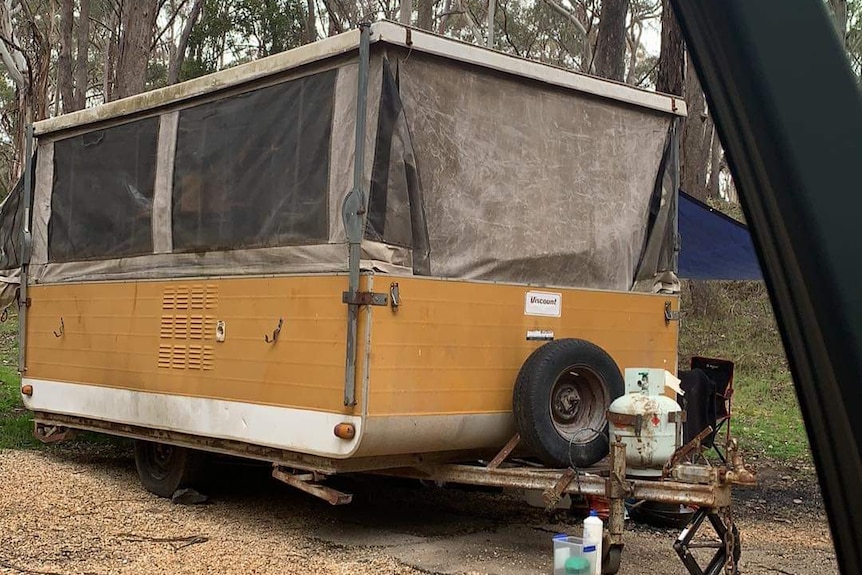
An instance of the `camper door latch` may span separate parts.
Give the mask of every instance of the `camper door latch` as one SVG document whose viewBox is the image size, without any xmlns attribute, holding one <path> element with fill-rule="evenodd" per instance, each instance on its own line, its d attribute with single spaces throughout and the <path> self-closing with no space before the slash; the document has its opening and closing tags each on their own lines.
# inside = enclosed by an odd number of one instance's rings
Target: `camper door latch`
<svg viewBox="0 0 862 575">
<path fill-rule="evenodd" d="M 356 291 L 358 292 L 343 292 L 342 297 L 343 303 L 350 305 L 361 305 L 384 306 L 388 305 L 388 295 L 384 293 Z"/>
<path fill-rule="evenodd" d="M 666 325 L 672 321 L 679 321 L 680 317 L 680 312 L 677 310 L 671 310 L 671 301 L 666 301 L 664 308 L 664 317 Z"/>
</svg>

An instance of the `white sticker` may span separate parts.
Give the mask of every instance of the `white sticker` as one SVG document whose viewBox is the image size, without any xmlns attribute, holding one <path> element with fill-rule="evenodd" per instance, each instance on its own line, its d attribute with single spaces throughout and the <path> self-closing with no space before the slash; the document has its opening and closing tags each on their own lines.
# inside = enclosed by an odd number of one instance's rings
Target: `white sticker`
<svg viewBox="0 0 862 575">
<path fill-rule="evenodd" d="M 526 340 L 531 341 L 550 341 L 554 340 L 554 332 L 551 330 L 528 330 L 526 336 Z"/>
<path fill-rule="evenodd" d="M 528 291 L 525 297 L 525 315 L 559 317 L 561 316 L 561 303 L 562 295 L 558 293 Z"/>
</svg>

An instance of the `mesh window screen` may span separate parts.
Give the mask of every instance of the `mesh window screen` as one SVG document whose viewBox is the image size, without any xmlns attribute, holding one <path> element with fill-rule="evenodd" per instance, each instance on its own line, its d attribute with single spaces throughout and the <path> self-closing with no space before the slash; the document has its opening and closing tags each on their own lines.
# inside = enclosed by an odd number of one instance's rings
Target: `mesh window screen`
<svg viewBox="0 0 862 575">
<path fill-rule="evenodd" d="M 336 72 L 332 70 L 191 108 L 180 112 L 175 161 L 172 220 L 174 251 L 197 251 L 322 243 L 328 240 L 328 179 L 333 100 Z"/>
<path fill-rule="evenodd" d="M 149 118 L 58 141 L 54 145 L 54 177 L 49 228 L 49 261 L 68 261 L 120 257 L 152 253 L 151 215 L 156 163 L 159 118 Z"/>
</svg>

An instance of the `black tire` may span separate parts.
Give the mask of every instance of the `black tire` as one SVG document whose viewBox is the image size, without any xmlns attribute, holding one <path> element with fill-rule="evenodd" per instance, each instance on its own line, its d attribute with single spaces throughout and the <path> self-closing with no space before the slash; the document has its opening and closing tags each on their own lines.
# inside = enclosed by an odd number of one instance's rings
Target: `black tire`
<svg viewBox="0 0 862 575">
<path fill-rule="evenodd" d="M 150 492 L 161 497 L 170 498 L 179 488 L 194 487 L 201 478 L 204 460 L 203 453 L 190 449 L 171 445 L 140 440 L 135 440 L 135 463 L 141 483 Z"/>
<path fill-rule="evenodd" d="M 513 394 L 513 408 L 517 429 L 526 446 L 546 464 L 556 467 L 589 467 L 607 456 L 609 449 L 608 440 L 607 409 L 612 401 L 624 394 L 624 382 L 619 369 L 611 356 L 599 347 L 587 341 L 575 339 L 563 339 L 550 342 L 536 349 L 524 363 L 518 375 Z"/>
</svg>

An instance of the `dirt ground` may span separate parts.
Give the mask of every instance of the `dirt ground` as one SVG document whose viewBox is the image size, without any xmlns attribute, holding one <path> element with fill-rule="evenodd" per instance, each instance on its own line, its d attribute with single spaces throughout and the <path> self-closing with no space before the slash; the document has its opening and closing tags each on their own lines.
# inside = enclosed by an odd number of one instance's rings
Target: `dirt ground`
<svg viewBox="0 0 862 575">
<path fill-rule="evenodd" d="M 184 507 L 146 493 L 138 482 L 129 450 L 106 446 L 79 451 L 0 451 L 0 573 L 58 575 L 239 573 L 244 574 L 480 574 L 521 575 L 550 573 L 552 533 L 576 533 L 580 521 L 562 512 L 551 514 L 528 507 L 514 496 L 476 491 L 431 488 L 367 476 L 348 482 L 355 495 L 354 504 L 336 508 L 270 480 L 266 469 L 226 464 L 214 466 L 208 504 Z M 830 536 L 818 491 L 809 471 L 760 465 L 761 487 L 736 491 L 736 518 L 742 535 L 742 574 L 815 575 L 837 573 Z M 686 574 L 671 546 L 677 532 L 628 523 L 621 574 Z"/>
</svg>

